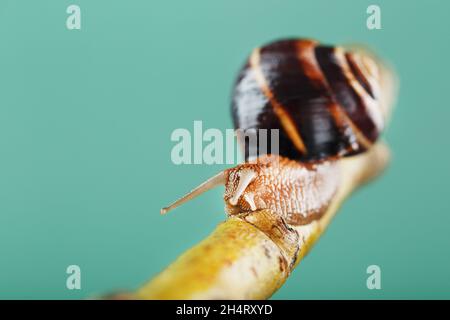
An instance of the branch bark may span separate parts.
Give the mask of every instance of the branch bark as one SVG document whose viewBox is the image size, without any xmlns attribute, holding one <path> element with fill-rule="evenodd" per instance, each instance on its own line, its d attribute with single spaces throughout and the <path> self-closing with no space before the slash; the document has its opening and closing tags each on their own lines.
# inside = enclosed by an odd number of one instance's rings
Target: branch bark
<svg viewBox="0 0 450 320">
<path fill-rule="evenodd" d="M 339 160 L 342 182 L 326 213 L 320 219 L 302 227 L 293 227 L 288 225 L 280 218 L 265 210 L 231 217 L 221 224 L 204 240 L 186 252 L 154 278 L 130 295 L 115 296 L 115 298 L 154 299 L 267 299 L 282 286 L 291 272 L 305 256 L 326 228 L 342 203 L 354 190 L 380 174 L 387 165 L 389 158 L 389 150 L 384 144 L 379 143 L 364 154 Z"/>
</svg>

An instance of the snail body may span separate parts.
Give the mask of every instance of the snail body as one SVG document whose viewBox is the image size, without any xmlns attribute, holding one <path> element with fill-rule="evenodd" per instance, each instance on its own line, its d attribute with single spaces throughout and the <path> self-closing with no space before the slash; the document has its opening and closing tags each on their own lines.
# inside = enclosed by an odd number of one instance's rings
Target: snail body
<svg viewBox="0 0 450 320">
<path fill-rule="evenodd" d="M 262 142 L 266 147 L 263 151 L 272 149 L 270 135 L 256 136 L 257 140 L 251 146 L 241 139 L 246 162 L 216 175 L 167 208 L 161 209 L 163 213 L 218 185 L 225 185 L 224 197 L 226 210 L 230 215 L 264 209 L 269 209 L 291 225 L 303 225 L 320 218 L 339 187 L 339 170 L 336 162 L 340 158 L 365 152 L 376 142 L 384 127 L 392 97 L 392 74 L 370 53 L 347 51 L 340 47 L 324 46 L 315 41 L 306 39 L 289 39 L 274 42 L 254 50 L 240 71 L 233 90 L 232 115 L 235 128 L 245 131 L 262 129 L 279 131 L 278 154 L 259 154 Z"/>
<path fill-rule="evenodd" d="M 319 163 L 303 163 L 276 155 L 261 155 L 255 163 L 245 163 L 224 171 L 225 185 L 225 192 L 224 196 L 226 212 L 230 215 L 268 209 L 285 219 L 288 224 L 297 225 L 303 225 L 320 218 L 327 208 L 330 201 L 337 190 L 340 180 L 338 167 L 335 161 L 330 161 Z"/>
</svg>

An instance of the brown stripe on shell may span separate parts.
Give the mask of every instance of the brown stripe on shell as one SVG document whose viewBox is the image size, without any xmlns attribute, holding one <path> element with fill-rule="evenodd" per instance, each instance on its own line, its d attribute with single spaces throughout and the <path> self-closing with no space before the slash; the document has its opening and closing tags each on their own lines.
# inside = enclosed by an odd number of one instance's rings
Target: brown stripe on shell
<svg viewBox="0 0 450 320">
<path fill-rule="evenodd" d="M 297 149 L 299 151 L 303 154 L 307 154 L 307 150 L 304 143 L 302 138 L 298 131 L 294 122 L 289 113 L 287 112 L 282 104 L 278 102 L 268 84 L 261 68 L 260 58 L 260 49 L 258 48 L 253 51 L 253 52 L 250 58 L 250 67 L 254 70 L 256 79 L 260 86 L 261 90 L 270 102 L 285 131 Z"/>
<path fill-rule="evenodd" d="M 249 60 L 241 70 L 235 85 L 233 94 L 232 113 L 236 129 L 280 129 L 279 154 L 286 157 L 302 161 L 315 161 L 360 153 L 370 147 L 377 138 L 383 126 L 383 118 L 379 103 L 379 78 L 377 66 L 370 56 L 363 53 L 346 52 L 339 48 L 318 45 L 316 41 L 304 39 L 288 39 L 271 43 L 254 51 Z M 262 141 L 258 141 L 258 146 L 252 149 L 257 149 Z M 270 140 L 265 143 L 270 146 Z"/>
<path fill-rule="evenodd" d="M 377 100 L 373 99 L 361 85 L 352 72 L 350 66 L 349 66 L 345 57 L 345 51 L 339 47 L 335 47 L 335 54 L 338 61 L 339 61 L 345 76 L 355 91 L 359 96 L 362 102 L 362 106 L 370 119 L 373 121 L 377 129 L 376 137 L 370 142 L 374 142 L 383 128 L 384 122 L 381 110 Z M 367 56 L 364 60 L 368 62 L 370 60 Z M 373 62 L 373 68 L 375 65 Z"/>
<path fill-rule="evenodd" d="M 346 149 L 349 143 L 342 137 L 341 133 L 329 111 L 329 106 L 333 101 L 328 89 L 315 79 L 311 78 L 315 71 L 310 59 L 317 42 L 309 40 L 286 40 L 269 44 L 261 49 L 261 69 L 275 97 L 294 120 L 296 126 L 308 150 L 307 159 L 320 159 L 339 154 L 341 149 Z M 284 155 L 281 149 L 280 154 Z"/>
<path fill-rule="evenodd" d="M 289 137 L 283 129 L 283 127 L 270 102 L 261 90 L 260 86 L 256 79 L 255 72 L 248 61 L 241 69 L 234 87 L 232 99 L 232 117 L 235 129 L 243 129 L 245 132 L 238 132 L 243 134 L 260 129 L 267 129 L 268 137 L 270 137 L 270 132 L 274 129 L 278 130 L 279 136 L 278 146 L 280 153 L 289 158 L 294 159 L 299 159 L 304 157 L 295 147 L 292 143 Z M 256 146 L 252 145 L 248 139 L 241 136 L 237 138 L 241 145 L 246 160 L 251 159 L 259 155 L 259 147 L 262 143 L 266 143 L 268 150 L 272 150 L 271 139 L 264 141 L 260 141 L 260 137 L 256 134 Z M 254 154 L 255 150 L 258 154 Z"/>
<path fill-rule="evenodd" d="M 350 153 L 358 149 L 358 145 L 356 140 L 358 140 L 367 147 L 367 143 L 365 138 L 360 136 L 359 129 L 356 128 L 353 123 L 348 117 L 337 102 L 333 95 L 329 85 L 316 59 L 315 52 L 316 43 L 312 44 L 304 41 L 298 41 L 297 45 L 299 58 L 302 68 L 305 73 L 316 86 L 324 88 L 330 100 L 333 100 L 328 106 L 329 111 L 334 121 L 340 132 L 341 138 L 344 141 L 348 141 L 347 146 L 340 152 L 345 153 Z"/>
<path fill-rule="evenodd" d="M 381 112 L 377 110 L 377 106 L 375 102 L 359 83 L 352 74 L 350 68 L 346 62 L 343 50 L 339 48 L 324 46 L 320 46 L 316 48 L 316 56 L 320 66 L 329 84 L 334 96 L 340 105 L 345 111 L 351 121 L 354 125 L 361 133 L 359 140 L 363 147 L 367 148 L 376 140 L 380 132 L 382 125 Z"/>
<path fill-rule="evenodd" d="M 346 52 L 345 55 L 346 60 L 351 70 L 355 77 L 364 89 L 369 93 L 372 98 L 375 98 L 371 83 L 368 80 L 361 69 L 361 67 L 357 62 L 355 59 L 355 55 L 354 54 L 350 52 Z"/>
</svg>

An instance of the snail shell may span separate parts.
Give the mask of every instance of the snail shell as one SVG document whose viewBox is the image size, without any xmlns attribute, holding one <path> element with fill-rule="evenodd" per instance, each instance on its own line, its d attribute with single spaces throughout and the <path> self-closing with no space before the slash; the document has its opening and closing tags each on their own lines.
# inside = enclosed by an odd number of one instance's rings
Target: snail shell
<svg viewBox="0 0 450 320">
<path fill-rule="evenodd" d="M 279 129 L 279 154 L 288 158 L 304 161 L 311 161 L 351 155 L 365 151 L 376 141 L 383 128 L 386 114 L 385 105 L 381 90 L 382 74 L 383 68 L 373 56 L 366 52 L 349 52 L 340 47 L 324 46 L 313 40 L 297 39 L 288 39 L 274 42 L 254 50 L 240 72 L 234 87 L 232 103 L 232 114 L 235 128 L 244 130 L 253 129 Z M 257 156 L 246 145 L 244 150 L 246 159 Z M 264 141 L 270 148 L 271 141 Z"/>
</svg>

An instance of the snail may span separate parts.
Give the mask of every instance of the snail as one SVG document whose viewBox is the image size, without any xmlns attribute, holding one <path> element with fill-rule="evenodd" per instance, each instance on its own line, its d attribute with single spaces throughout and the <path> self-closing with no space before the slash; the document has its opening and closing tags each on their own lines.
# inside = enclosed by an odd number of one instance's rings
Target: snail
<svg viewBox="0 0 450 320">
<path fill-rule="evenodd" d="M 231 111 L 235 129 L 248 130 L 279 130 L 278 153 L 258 154 L 260 143 L 271 144 L 259 136 L 253 144 L 242 144 L 246 162 L 217 174 L 171 205 L 161 210 L 163 214 L 208 190 L 219 185 L 225 185 L 224 201 L 226 210 L 229 215 L 267 209 L 282 217 L 286 223 L 293 225 L 305 225 L 321 217 L 339 186 L 340 181 L 338 159 L 367 151 L 377 140 L 384 127 L 392 104 L 393 88 L 393 75 L 383 62 L 365 50 L 347 50 L 342 47 L 323 45 L 311 39 L 287 39 L 273 42 L 254 50 L 240 71 L 234 86 Z"/>
</svg>

